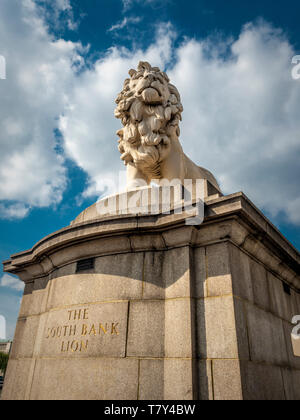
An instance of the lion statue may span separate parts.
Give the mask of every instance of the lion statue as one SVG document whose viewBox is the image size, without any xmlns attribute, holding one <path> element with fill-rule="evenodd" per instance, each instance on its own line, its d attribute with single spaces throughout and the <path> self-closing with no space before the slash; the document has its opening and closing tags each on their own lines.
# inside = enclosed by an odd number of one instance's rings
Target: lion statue
<svg viewBox="0 0 300 420">
<path fill-rule="evenodd" d="M 119 150 L 121 154 L 121 158 L 127 166 L 127 190 L 134 189 L 141 186 L 141 179 L 144 185 L 148 185 L 153 181 L 159 184 L 161 180 L 171 181 L 176 179 L 183 183 L 185 179 L 206 179 L 220 192 L 220 188 L 214 176 L 207 170 L 194 164 L 184 153 L 179 141 L 180 131 L 179 124 L 183 110 L 179 93 L 176 87 L 170 83 L 168 76 L 157 67 L 152 67 L 148 62 L 140 62 L 137 71 L 133 69 L 129 71 L 130 78 L 125 80 L 123 89 L 116 99 L 117 107 L 115 111 L 115 117 L 121 119 L 124 128 L 118 131 L 119 141 Z"/>
</svg>

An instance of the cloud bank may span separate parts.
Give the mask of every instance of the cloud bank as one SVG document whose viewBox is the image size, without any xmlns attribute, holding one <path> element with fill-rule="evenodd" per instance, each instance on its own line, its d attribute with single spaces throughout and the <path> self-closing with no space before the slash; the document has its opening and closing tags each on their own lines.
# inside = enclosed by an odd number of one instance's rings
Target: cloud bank
<svg viewBox="0 0 300 420">
<path fill-rule="evenodd" d="M 16 0 L 3 0 L 1 7 L 0 39 L 6 50 L 0 52 L 8 60 L 8 80 L 0 81 L 1 97 L 0 107 L 1 143 L 0 172 L 1 176 L 0 193 L 2 217 L 23 217 L 30 207 L 50 206 L 60 202 L 67 182 L 64 158 L 69 157 L 89 175 L 89 185 L 84 195 L 89 196 L 101 193 L 122 167 L 119 157 L 115 132 L 121 125 L 113 116 L 114 100 L 121 88 L 129 68 L 135 67 L 140 59 L 166 70 L 181 94 L 184 107 L 181 140 L 185 151 L 195 162 L 213 171 L 219 180 L 225 193 L 243 190 L 256 204 L 276 217 L 284 218 L 293 223 L 300 224 L 300 193 L 298 183 L 300 172 L 299 159 L 300 155 L 299 122 L 300 84 L 291 77 L 291 59 L 296 54 L 282 32 L 263 21 L 246 25 L 236 39 L 187 39 L 177 47 L 173 46 L 176 34 L 171 24 L 162 24 L 157 28 L 156 35 L 145 50 L 136 48 L 129 50 L 121 46 L 112 47 L 90 67 L 84 67 L 84 49 L 82 45 L 51 37 L 45 22 L 37 12 L 33 0 L 22 0 L 22 8 L 15 7 Z M 53 132 L 58 127 L 63 135 L 63 153 L 57 153 L 57 141 Z M 69 2 L 61 2 L 66 8 Z M 15 25 L 10 21 L 13 14 Z"/>
<path fill-rule="evenodd" d="M 67 92 L 75 82 L 76 70 L 82 61 L 81 53 L 83 49 L 81 45 L 60 39 L 56 40 L 49 34 L 47 26 L 36 5 L 32 0 L 8 0 L 7 0 L 2 0 L 0 8 L 0 54 L 5 57 L 7 66 L 7 78 L 0 83 L 1 98 L 0 103 L 0 198 L 2 202 L 0 206 L 1 216 L 5 218 L 25 217 L 31 207 L 47 207 L 60 202 L 67 182 L 63 155 L 56 152 L 57 142 L 54 133 L 59 115 L 65 110 Z"/>
<path fill-rule="evenodd" d="M 23 291 L 24 287 L 24 283 L 17 278 L 7 274 L 4 274 L 1 279 L 0 282 L 0 286 L 3 287 L 4 287 L 18 291 Z"/>
</svg>

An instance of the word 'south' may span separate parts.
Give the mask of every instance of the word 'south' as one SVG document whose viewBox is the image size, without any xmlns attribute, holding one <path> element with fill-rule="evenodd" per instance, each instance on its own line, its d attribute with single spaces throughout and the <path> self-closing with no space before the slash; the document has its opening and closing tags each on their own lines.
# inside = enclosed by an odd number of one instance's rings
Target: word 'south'
<svg viewBox="0 0 300 420">
<path fill-rule="evenodd" d="M 60 344 L 60 351 L 63 353 L 70 352 L 74 353 L 79 352 L 84 352 L 88 351 L 90 337 L 118 336 L 120 334 L 119 329 L 121 325 L 117 322 L 98 322 L 91 323 L 87 322 L 89 319 L 88 309 L 81 309 L 68 311 L 67 321 L 72 322 L 73 323 L 69 324 L 51 327 L 46 330 L 46 339 L 61 339 Z"/>
</svg>

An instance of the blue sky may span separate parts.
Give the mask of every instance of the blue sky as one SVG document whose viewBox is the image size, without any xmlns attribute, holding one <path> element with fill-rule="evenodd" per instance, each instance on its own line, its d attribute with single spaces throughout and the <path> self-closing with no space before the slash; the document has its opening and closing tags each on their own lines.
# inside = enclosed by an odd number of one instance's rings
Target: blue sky
<svg viewBox="0 0 300 420">
<path fill-rule="evenodd" d="M 291 78 L 292 57 L 300 54 L 299 1 L 271 1 L 167 0 L 2 0 L 0 6 L 0 55 L 5 56 L 7 79 L 0 81 L 0 259 L 4 260 L 14 253 L 30 248 L 42 237 L 69 224 L 81 211 L 110 190 L 109 181 L 123 168 L 116 145 L 115 133 L 120 123 L 113 117 L 114 99 L 120 90 L 128 69 L 145 59 L 167 71 L 173 83 L 180 89 L 184 109 L 181 140 L 187 154 L 200 165 L 212 170 L 220 182 L 225 194 L 243 190 L 295 246 L 300 248 L 300 191 L 299 187 L 300 127 L 300 80 Z M 22 291 L 15 279 L 0 272 L 0 314 L 7 317 L 9 338 L 12 338 Z"/>
</svg>

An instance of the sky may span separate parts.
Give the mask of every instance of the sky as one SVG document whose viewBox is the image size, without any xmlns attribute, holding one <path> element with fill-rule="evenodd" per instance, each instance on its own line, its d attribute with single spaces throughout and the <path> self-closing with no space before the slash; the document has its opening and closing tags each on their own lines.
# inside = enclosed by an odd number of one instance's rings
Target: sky
<svg viewBox="0 0 300 420">
<path fill-rule="evenodd" d="M 249 2 L 234 0 L 74 0 L 0 0 L 0 54 L 6 61 L 6 79 L 0 79 L 0 260 L 8 259 L 11 254 L 29 249 L 41 238 L 68 225 L 83 210 L 102 196 L 111 192 L 112 182 L 120 171 L 124 170 L 117 147 L 116 131 L 120 128 L 120 122 L 114 118 L 114 101 L 130 68 L 135 68 L 141 59 L 165 70 L 180 92 L 184 109 L 180 138 L 185 152 L 196 163 L 212 171 L 217 178 L 225 194 L 243 191 L 281 231 L 295 247 L 300 248 L 300 117 L 300 78 L 291 59 L 300 54 L 299 0 L 256 0 Z M 12 339 L 24 286 L 13 276 L 0 272 L 0 312 L 7 320 L 7 337 Z"/>
</svg>

